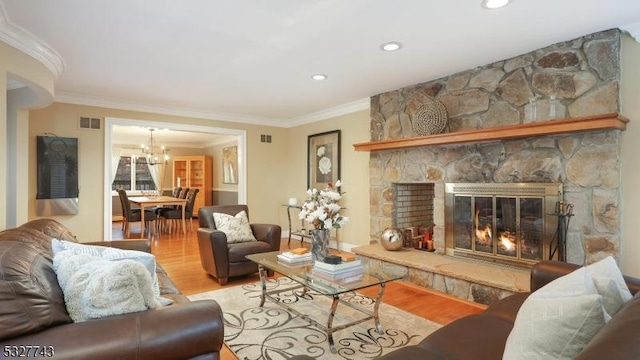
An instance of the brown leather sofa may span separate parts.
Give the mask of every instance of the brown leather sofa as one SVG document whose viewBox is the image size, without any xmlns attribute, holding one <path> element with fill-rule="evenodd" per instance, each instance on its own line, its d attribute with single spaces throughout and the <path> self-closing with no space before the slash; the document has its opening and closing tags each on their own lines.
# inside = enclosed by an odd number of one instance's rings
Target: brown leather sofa
<svg viewBox="0 0 640 360">
<path fill-rule="evenodd" d="M 52 357 L 57 360 L 74 359 L 220 359 L 219 352 L 223 344 L 223 331 L 222 312 L 217 302 L 210 300 L 191 302 L 182 295 L 161 267 L 156 268 L 162 296 L 174 300 L 173 304 L 162 308 L 74 323 L 66 311 L 63 294 L 52 266 L 51 238 L 75 241 L 73 234 L 57 221 L 49 219 L 41 219 L 29 222 L 17 228 L 8 229 L 0 232 L 0 344 L 1 358 L 36 357 Z M 101 242 L 93 244 L 150 252 L 150 243 L 146 240 Z"/>
<path fill-rule="evenodd" d="M 258 271 L 258 264 L 246 259 L 246 255 L 280 250 L 281 236 L 281 226 L 272 224 L 250 224 L 253 234 L 258 241 L 235 243 L 228 243 L 225 233 L 216 229 L 213 217 L 214 212 L 228 214 L 234 216 L 244 210 L 249 218 L 248 206 L 244 205 L 222 205 L 201 207 L 198 214 L 199 228 L 197 233 L 202 267 L 209 274 L 216 278 L 221 285 L 225 285 L 230 277 L 252 274 Z"/>
<path fill-rule="evenodd" d="M 514 323 L 518 310 L 530 293 L 518 293 L 505 298 L 489 306 L 483 313 L 462 318 L 443 327 L 428 336 L 417 345 L 404 347 L 379 358 L 386 360 L 394 359 L 403 360 L 417 359 L 424 360 L 434 359 L 445 360 L 498 360 L 502 358 L 506 342 Z M 575 360 L 600 360 L 604 359 L 627 360 L 640 358 L 640 299 L 640 279 L 624 276 L 628 286 L 634 296 L 596 335 L 578 356 Z M 551 281 L 580 267 L 579 266 L 555 261 L 544 261 L 535 265 L 531 272 L 531 290 L 535 291 Z M 313 358 L 305 356 L 298 356 L 291 359 L 300 360 Z"/>
</svg>

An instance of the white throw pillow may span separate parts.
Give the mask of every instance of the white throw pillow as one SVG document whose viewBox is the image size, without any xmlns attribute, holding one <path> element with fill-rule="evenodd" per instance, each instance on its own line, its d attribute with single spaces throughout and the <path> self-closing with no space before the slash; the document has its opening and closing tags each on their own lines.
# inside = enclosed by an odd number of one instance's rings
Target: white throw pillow
<svg viewBox="0 0 640 360">
<path fill-rule="evenodd" d="M 507 340 L 503 360 L 551 359 L 573 359 L 605 324 L 607 316 L 603 308 L 603 298 L 597 291 L 592 277 L 585 266 L 571 273 L 561 277 L 532 293 L 519 309 L 513 328 Z"/>
<path fill-rule="evenodd" d="M 106 260 L 118 261 L 125 260 L 133 260 L 142 264 L 150 274 L 152 280 L 154 293 L 156 297 L 160 298 L 160 292 L 158 279 L 156 271 L 156 260 L 154 255 L 146 252 L 131 250 L 125 250 L 103 246 L 78 244 L 73 242 L 65 241 L 56 239 L 52 239 L 52 250 L 54 255 L 61 251 L 70 250 L 76 254 L 84 254 L 99 257 Z M 162 299 L 157 299 L 164 305 L 171 304 Z"/>
<path fill-rule="evenodd" d="M 141 311 L 157 307 L 158 303 L 154 294 L 152 280 L 147 270 L 141 263 L 131 260 L 111 261 L 84 253 L 76 253 L 72 250 L 63 250 L 56 253 L 53 260 L 53 266 L 63 293 L 67 310 L 74 322 L 80 322 L 92 319 Z"/>
<path fill-rule="evenodd" d="M 252 232 L 246 212 L 244 210 L 233 216 L 223 213 L 213 213 L 214 221 L 217 229 L 225 233 L 228 243 L 235 243 L 253 241 L 257 241 Z"/>
<path fill-rule="evenodd" d="M 52 247 L 52 251 L 54 255 L 61 251 L 67 250 L 71 250 L 77 254 L 84 254 L 101 257 L 102 253 L 107 247 L 103 246 L 85 245 L 69 241 L 60 240 L 54 238 L 51 243 Z"/>
<path fill-rule="evenodd" d="M 612 256 L 611 256 L 585 267 L 592 277 L 598 293 L 603 296 L 603 306 L 608 315 L 612 317 L 633 297 L 630 292 L 621 272 Z"/>
</svg>

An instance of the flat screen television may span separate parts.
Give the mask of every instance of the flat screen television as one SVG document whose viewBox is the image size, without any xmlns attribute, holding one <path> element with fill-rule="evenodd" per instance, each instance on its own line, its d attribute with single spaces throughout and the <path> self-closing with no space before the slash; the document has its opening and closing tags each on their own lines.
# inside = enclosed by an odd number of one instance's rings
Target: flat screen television
<svg viewBox="0 0 640 360">
<path fill-rule="evenodd" d="M 37 136 L 37 199 L 55 199 L 78 198 L 79 194 L 78 171 L 78 142 L 77 138 L 69 138 L 53 136 Z"/>
</svg>

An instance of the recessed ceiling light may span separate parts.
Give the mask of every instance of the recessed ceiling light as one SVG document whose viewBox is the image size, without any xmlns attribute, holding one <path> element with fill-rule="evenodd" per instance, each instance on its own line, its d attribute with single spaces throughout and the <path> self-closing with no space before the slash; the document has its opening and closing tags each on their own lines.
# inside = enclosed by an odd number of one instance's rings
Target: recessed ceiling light
<svg viewBox="0 0 640 360">
<path fill-rule="evenodd" d="M 324 74 L 316 74 L 311 76 L 311 78 L 314 80 L 320 81 L 325 80 L 329 77 L 328 76 Z"/>
<path fill-rule="evenodd" d="M 509 4 L 510 0 L 483 0 L 482 4 L 482 8 L 483 7 L 487 9 L 497 9 L 505 6 Z"/>
<path fill-rule="evenodd" d="M 402 44 L 398 42 L 388 42 L 386 43 L 385 43 L 380 46 L 382 50 L 387 51 L 396 51 L 402 48 Z"/>
</svg>

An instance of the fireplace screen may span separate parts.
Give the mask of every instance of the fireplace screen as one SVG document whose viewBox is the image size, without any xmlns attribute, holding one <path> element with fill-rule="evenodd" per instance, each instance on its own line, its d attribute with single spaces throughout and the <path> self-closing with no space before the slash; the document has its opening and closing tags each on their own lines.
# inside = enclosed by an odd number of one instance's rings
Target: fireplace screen
<svg viewBox="0 0 640 360">
<path fill-rule="evenodd" d="M 447 184 L 447 193 L 445 198 L 446 214 L 445 232 L 446 236 L 447 252 L 455 255 L 479 258 L 492 261 L 520 265 L 527 265 L 544 259 L 549 252 L 548 247 L 554 233 L 556 225 L 555 217 L 550 214 L 554 209 L 562 190 L 561 185 L 555 184 L 520 184 Z"/>
</svg>

